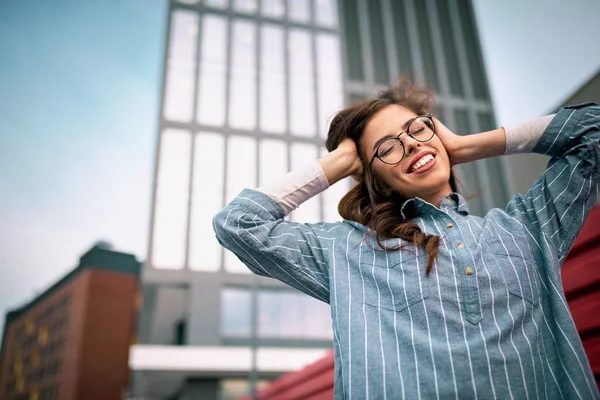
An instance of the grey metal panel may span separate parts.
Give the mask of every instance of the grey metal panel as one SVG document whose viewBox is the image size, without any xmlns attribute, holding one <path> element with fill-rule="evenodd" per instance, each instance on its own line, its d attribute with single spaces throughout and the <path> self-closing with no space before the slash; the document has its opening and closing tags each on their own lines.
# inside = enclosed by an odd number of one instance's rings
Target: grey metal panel
<svg viewBox="0 0 600 400">
<path fill-rule="evenodd" d="M 368 10 L 367 0 L 356 0 L 359 22 L 359 29 L 362 52 L 362 58 L 366 84 L 367 83 L 370 87 L 374 85 L 374 74 L 372 62 L 373 62 L 373 56 L 370 49 L 370 39 L 371 33 L 369 28 L 370 24 L 368 16 L 369 8 Z"/>
<path fill-rule="evenodd" d="M 405 12 L 405 18 L 404 20 L 407 25 L 409 38 L 409 45 L 413 67 L 414 74 L 413 79 L 415 83 L 422 86 L 424 83 L 424 72 L 423 61 L 419 50 L 420 42 L 418 29 L 416 25 L 416 20 L 415 5 L 413 0 L 405 0 L 403 1 Z"/>
<path fill-rule="evenodd" d="M 442 46 L 443 46 L 442 42 L 441 33 L 439 28 L 438 11 L 434 0 L 427 0 L 425 4 L 430 21 L 431 35 L 434 52 L 437 56 L 435 59 L 435 65 L 440 85 L 437 89 L 438 93 L 441 93 L 445 96 L 450 96 L 450 90 L 448 80 L 448 75 L 445 67 L 447 63 Z"/>
<path fill-rule="evenodd" d="M 190 285 L 191 293 L 189 301 L 188 332 L 187 330 L 188 345 L 221 345 L 220 324 L 220 301 L 221 285 L 208 281 L 202 282 L 195 282 Z"/>
<path fill-rule="evenodd" d="M 390 1 L 399 1 L 397 0 L 381 0 L 381 7 L 383 24 L 383 28 L 385 40 L 385 45 L 388 56 L 387 58 L 388 64 L 388 70 L 392 82 L 399 76 L 398 55 L 396 49 L 397 49 L 397 45 L 394 40 L 395 36 L 393 28 L 394 21 Z"/>
</svg>

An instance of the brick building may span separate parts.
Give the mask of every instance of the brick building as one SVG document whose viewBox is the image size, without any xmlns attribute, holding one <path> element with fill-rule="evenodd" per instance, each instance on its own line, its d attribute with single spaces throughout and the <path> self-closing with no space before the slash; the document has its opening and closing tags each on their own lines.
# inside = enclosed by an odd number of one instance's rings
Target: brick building
<svg viewBox="0 0 600 400">
<path fill-rule="evenodd" d="M 0 354 L 0 400 L 102 399 L 106 400 L 123 398 L 127 390 L 129 376 L 128 361 L 129 347 L 134 339 L 138 304 L 138 279 L 141 265 L 134 256 L 109 250 L 100 246 L 95 246 L 80 258 L 79 265 L 57 282 L 30 302 L 20 308 L 7 313 Z"/>
</svg>

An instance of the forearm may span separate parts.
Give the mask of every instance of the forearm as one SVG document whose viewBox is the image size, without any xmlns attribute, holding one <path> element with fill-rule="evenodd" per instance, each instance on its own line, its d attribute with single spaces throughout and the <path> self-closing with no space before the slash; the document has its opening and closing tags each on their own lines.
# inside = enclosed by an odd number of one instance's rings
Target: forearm
<svg viewBox="0 0 600 400">
<path fill-rule="evenodd" d="M 531 152 L 539 141 L 548 126 L 554 117 L 554 115 L 542 117 L 523 123 L 507 127 L 503 127 L 485 132 L 461 137 L 460 147 L 458 151 L 458 158 L 460 163 L 464 163 L 497 156 L 504 155 Z"/>
<path fill-rule="evenodd" d="M 482 159 L 503 155 L 505 153 L 506 145 L 506 134 L 504 128 L 499 128 L 494 130 L 476 134 L 462 136 L 460 146 L 458 150 L 456 159 L 461 163 L 466 163 L 476 161 Z"/>
<path fill-rule="evenodd" d="M 329 183 L 319 162 L 315 161 L 308 164 L 304 167 L 290 172 L 286 174 L 279 179 L 256 189 L 275 200 L 284 211 L 286 215 L 290 213 L 301 204 L 329 187 Z"/>
</svg>

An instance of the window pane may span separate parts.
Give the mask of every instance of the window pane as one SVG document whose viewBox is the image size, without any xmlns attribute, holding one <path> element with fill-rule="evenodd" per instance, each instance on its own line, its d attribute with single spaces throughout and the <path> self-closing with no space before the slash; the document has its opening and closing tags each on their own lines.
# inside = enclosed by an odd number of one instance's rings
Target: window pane
<svg viewBox="0 0 600 400">
<path fill-rule="evenodd" d="M 254 129 L 256 122 L 256 114 L 255 110 L 256 98 L 255 94 L 256 86 L 255 43 L 255 24 L 246 21 L 236 20 L 233 24 L 232 63 L 231 68 L 230 113 L 230 126 L 239 128 Z"/>
<path fill-rule="evenodd" d="M 300 143 L 293 143 L 291 146 L 291 169 L 294 170 L 300 169 L 318 158 L 318 150 L 316 146 L 310 144 Z M 320 221 L 320 207 L 319 196 L 316 196 L 303 203 L 299 208 L 294 211 L 290 217 L 292 220 L 307 223 L 314 223 Z"/>
<path fill-rule="evenodd" d="M 310 41 L 310 36 L 307 30 L 291 29 L 288 43 L 290 78 L 290 110 L 291 114 L 290 123 L 290 129 L 292 133 L 305 136 L 315 136 L 315 114 L 314 104 L 312 56 Z"/>
<path fill-rule="evenodd" d="M 256 188 L 256 167 L 257 163 L 256 156 L 256 140 L 251 138 L 236 136 L 232 136 L 228 139 L 227 160 L 226 202 L 231 201 L 243 188 Z"/>
<path fill-rule="evenodd" d="M 381 0 L 371 1 L 368 9 L 370 29 L 371 49 L 373 58 L 372 61 L 375 83 L 388 84 L 390 79 L 389 76 L 387 52 L 385 48 L 385 44 L 386 36 L 384 35 L 383 28 Z"/>
<path fill-rule="evenodd" d="M 340 110 L 343 106 L 342 78 L 339 41 L 336 36 L 327 34 L 321 34 L 317 36 L 317 57 L 318 79 L 319 121 L 319 131 L 322 137 L 326 138 L 330 123 L 336 112 Z"/>
<path fill-rule="evenodd" d="M 208 6 L 214 7 L 223 8 L 227 7 L 228 3 L 228 0 L 204 0 L 204 4 Z"/>
<path fill-rule="evenodd" d="M 261 13 L 262 15 L 271 17 L 280 18 L 285 14 L 285 7 L 284 0 L 261 0 L 261 9 L 262 7 Z"/>
<path fill-rule="evenodd" d="M 304 321 L 304 337 L 308 339 L 332 339 L 333 334 L 330 313 L 330 306 L 323 302 L 315 299 L 309 296 L 299 295 L 301 299 L 302 316 Z"/>
<path fill-rule="evenodd" d="M 234 0 L 233 6 L 236 11 L 248 13 L 252 13 L 256 12 L 257 6 L 257 1 L 259 0 Z"/>
<path fill-rule="evenodd" d="M 344 15 L 345 21 L 344 26 L 346 37 L 345 46 L 346 44 L 346 54 L 348 58 L 348 72 L 350 80 L 360 81 L 364 81 L 364 70 L 362 57 L 363 53 L 362 44 L 360 38 L 360 30 L 357 0 L 344 0 Z M 392 1 L 392 3 L 397 3 L 396 1 Z"/>
<path fill-rule="evenodd" d="M 221 294 L 221 331 L 224 336 L 245 337 L 251 335 L 251 294 L 249 290 L 233 289 L 228 288 L 223 290 Z"/>
<path fill-rule="evenodd" d="M 259 185 L 264 185 L 281 178 L 287 171 L 287 147 L 285 142 L 273 140 L 262 140 L 260 143 L 259 179 Z"/>
<path fill-rule="evenodd" d="M 283 133 L 285 130 L 286 113 L 285 104 L 285 79 L 284 56 L 284 38 L 282 28 L 274 25 L 264 25 L 261 30 L 261 66 L 260 121 L 261 129 L 265 131 Z"/>
<path fill-rule="evenodd" d="M 337 25 L 337 17 L 336 0 L 315 0 L 315 6 L 316 18 L 317 24 L 327 26 L 333 26 Z"/>
<path fill-rule="evenodd" d="M 212 227 L 212 218 L 223 206 L 224 170 L 223 172 L 224 140 L 222 135 L 211 133 L 199 133 L 195 139 L 191 219 L 189 258 L 189 268 L 194 270 L 213 271 L 219 270 L 221 266 L 221 247 L 216 240 Z"/>
<path fill-rule="evenodd" d="M 162 132 L 159 157 L 159 169 L 157 179 L 154 228 L 153 233 L 152 262 L 155 268 L 180 269 L 184 267 L 185 255 L 188 200 L 190 168 L 191 136 L 189 132 L 169 129 Z"/>
<path fill-rule="evenodd" d="M 198 14 L 190 12 L 178 10 L 172 13 L 171 29 L 169 47 L 164 106 L 164 115 L 166 119 L 181 121 L 188 121 L 192 119 L 194 76 L 196 57 L 198 22 Z"/>
<path fill-rule="evenodd" d="M 332 339 L 332 331 L 328 305 L 303 294 L 287 291 L 264 291 L 258 293 L 258 336 L 265 338 L 308 339 Z"/>
<path fill-rule="evenodd" d="M 199 84 L 198 121 L 206 124 L 223 125 L 225 118 L 226 63 L 227 23 L 226 19 L 221 17 L 208 14 L 203 18 L 201 52 L 200 75 Z"/>
<path fill-rule="evenodd" d="M 233 253 L 231 251 L 225 250 L 224 255 L 224 268 L 226 272 L 233 273 L 243 273 L 250 274 L 251 272 L 247 266 Z"/>
<path fill-rule="evenodd" d="M 288 4 L 289 10 L 289 18 L 294 21 L 301 22 L 309 22 L 309 16 L 310 12 L 309 7 L 309 0 L 290 0 Z"/>
</svg>

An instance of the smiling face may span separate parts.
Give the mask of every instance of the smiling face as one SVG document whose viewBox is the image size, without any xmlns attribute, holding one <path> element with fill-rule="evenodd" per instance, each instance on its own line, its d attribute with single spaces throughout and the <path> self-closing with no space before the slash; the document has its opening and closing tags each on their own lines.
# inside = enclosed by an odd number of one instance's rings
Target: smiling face
<svg viewBox="0 0 600 400">
<path fill-rule="evenodd" d="M 449 182 L 450 178 L 450 162 L 446 150 L 436 134 L 427 142 L 417 141 L 405 133 L 401 134 L 400 139 L 404 146 L 404 157 L 399 163 L 392 165 L 386 164 L 378 158 L 374 159 L 371 167 L 376 177 L 386 183 L 390 188 L 408 198 L 419 197 L 438 207 L 442 196 L 452 193 L 452 188 Z M 394 104 L 385 107 L 379 111 L 370 119 L 365 128 L 360 143 L 360 151 L 365 160 L 370 160 L 376 153 L 377 147 L 385 137 L 396 138 L 400 132 L 406 132 L 407 124 L 418 116 L 415 113 L 402 106 Z M 383 156 L 400 148 L 391 149 L 388 141 L 380 147 L 379 156 Z M 421 131 L 416 137 L 420 139 L 424 135 L 429 136 L 426 131 Z M 411 125 L 411 132 L 415 132 L 415 128 Z"/>
</svg>

